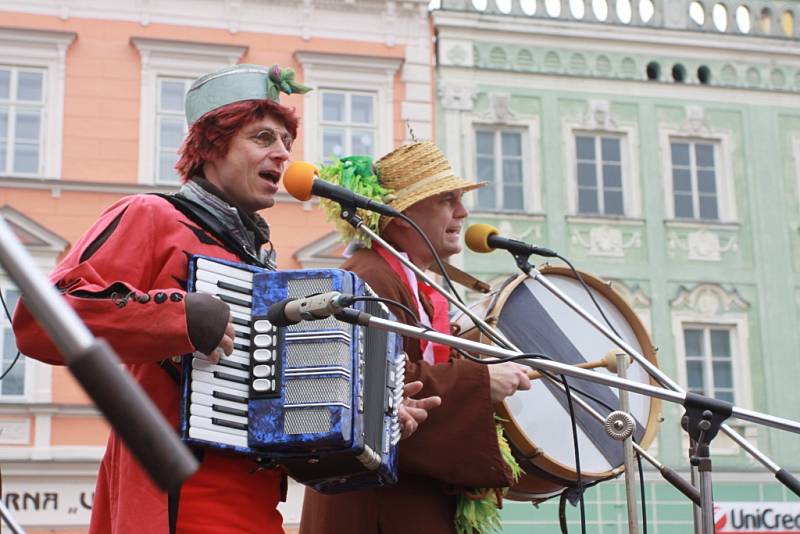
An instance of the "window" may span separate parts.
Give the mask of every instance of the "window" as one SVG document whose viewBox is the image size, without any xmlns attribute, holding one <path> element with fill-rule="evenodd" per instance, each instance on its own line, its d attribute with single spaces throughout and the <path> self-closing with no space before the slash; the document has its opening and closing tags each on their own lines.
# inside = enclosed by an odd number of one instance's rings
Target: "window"
<svg viewBox="0 0 800 534">
<path fill-rule="evenodd" d="M 322 90 L 319 94 L 320 102 L 320 131 L 323 162 L 329 163 L 332 157 L 341 157 L 354 155 L 369 156 L 375 157 L 376 153 L 376 120 L 375 113 L 376 95 L 372 93 L 362 93 L 328 90 Z"/>
<path fill-rule="evenodd" d="M 394 92 L 395 78 L 402 63 L 402 59 L 344 54 L 297 51 L 295 55 L 303 74 L 302 83 L 317 89 L 304 95 L 301 132 L 303 132 L 303 158 L 309 161 L 329 163 L 331 156 L 368 155 L 375 157 L 388 153 L 395 145 L 394 129 L 396 100 Z M 420 139 L 430 139 L 430 128 L 424 130 L 412 112 L 404 115 L 401 107 L 401 118 L 410 121 Z M 426 112 L 427 123 L 430 127 L 430 112 Z"/>
<path fill-rule="evenodd" d="M 715 158 L 715 143 L 692 141 L 679 141 L 673 140 L 670 142 L 671 152 L 672 185 L 674 205 L 674 217 L 680 219 L 694 219 L 715 221 L 720 220 L 716 163 Z"/>
<path fill-rule="evenodd" d="M 575 142 L 577 169 L 576 168 L 578 196 L 577 213 L 584 214 L 623 215 L 625 212 L 624 205 L 622 164 L 621 157 L 621 139 L 616 137 L 593 135 L 576 135 Z"/>
<path fill-rule="evenodd" d="M 480 128 L 475 130 L 477 180 L 489 182 L 488 186 L 477 190 L 477 208 L 487 210 L 510 210 L 521 211 L 525 209 L 523 179 L 523 139 L 522 132 L 502 129 L 492 130 Z"/>
<path fill-rule="evenodd" d="M 64 61 L 67 49 L 76 36 L 70 32 L 24 30 L 0 28 L 0 176 L 60 178 L 61 169 L 61 150 L 63 123 L 64 73 Z"/>
<path fill-rule="evenodd" d="M 45 106 L 44 81 L 45 75 L 44 69 L 25 69 L 6 66 L 0 66 L 0 174 L 19 175 L 42 175 L 42 134 L 43 130 L 42 125 Z"/>
<path fill-rule="evenodd" d="M 684 327 L 683 331 L 686 367 L 687 384 L 689 391 L 729 402 L 734 402 L 734 357 L 732 349 L 732 329 L 718 326 L 690 325 Z"/>
<path fill-rule="evenodd" d="M 191 83 L 192 79 L 158 78 L 158 101 L 156 109 L 157 138 L 155 146 L 157 162 L 156 173 L 156 179 L 157 183 L 178 184 L 180 179 L 174 168 L 178 158 L 177 151 L 181 145 L 187 131 L 184 105 L 186 93 Z"/>
<path fill-rule="evenodd" d="M 236 64 L 248 48 L 241 46 L 185 42 L 133 37 L 130 41 L 140 54 L 142 83 L 140 100 L 139 153 L 139 179 L 141 183 L 174 186 L 179 185 L 179 178 L 174 171 L 178 151 L 187 130 L 184 113 L 184 97 L 192 81 L 201 75 L 223 67 Z"/>
<path fill-rule="evenodd" d="M 18 352 L 10 322 L 4 310 L 0 310 L 0 375 L 8 371 L 7 375 L 0 381 L 0 397 L 21 397 L 25 395 L 25 359 L 21 354 L 14 364 Z M 8 288 L 2 291 L 4 300 L 9 313 L 13 313 L 19 296 L 19 290 Z"/>
</svg>

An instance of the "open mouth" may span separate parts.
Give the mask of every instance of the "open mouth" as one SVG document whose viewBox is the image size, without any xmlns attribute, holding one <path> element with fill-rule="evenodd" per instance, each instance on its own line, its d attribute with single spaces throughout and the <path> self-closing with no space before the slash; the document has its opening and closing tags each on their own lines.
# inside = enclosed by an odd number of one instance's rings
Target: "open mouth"
<svg viewBox="0 0 800 534">
<path fill-rule="evenodd" d="M 269 181 L 276 184 L 280 181 L 281 174 L 275 171 L 263 171 L 258 174 L 261 178 Z"/>
</svg>

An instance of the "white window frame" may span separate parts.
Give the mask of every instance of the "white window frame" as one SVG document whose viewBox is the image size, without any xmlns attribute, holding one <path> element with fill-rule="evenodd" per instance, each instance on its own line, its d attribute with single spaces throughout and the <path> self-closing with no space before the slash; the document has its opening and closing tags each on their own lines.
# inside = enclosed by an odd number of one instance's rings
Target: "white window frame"
<svg viewBox="0 0 800 534">
<path fill-rule="evenodd" d="M 302 69 L 302 83 L 315 89 L 304 96 L 303 122 L 303 156 L 306 160 L 316 162 L 322 161 L 321 131 L 319 122 L 321 105 L 319 89 L 336 90 L 350 92 L 372 93 L 376 94 L 375 109 L 376 136 L 375 143 L 375 153 L 378 157 L 389 152 L 394 146 L 395 106 L 394 83 L 403 60 L 394 58 L 299 51 L 294 54 Z"/>
<path fill-rule="evenodd" d="M 31 174 L 9 175 L 16 177 L 30 177 L 56 179 L 61 178 L 65 71 L 65 59 L 67 50 L 76 37 L 75 32 L 27 30 L 0 28 L 0 64 L 19 69 L 31 68 L 44 69 L 43 88 L 44 108 L 40 125 L 41 131 L 41 142 L 39 173 Z"/>
<path fill-rule="evenodd" d="M 15 225 L 39 239 L 43 244 L 27 246 L 26 250 L 33 257 L 35 267 L 44 275 L 52 272 L 56 266 L 58 257 L 67 247 L 70 243 L 9 206 L 2 206 L 0 210 L 0 218 L 4 218 L 8 223 Z M 21 396 L 0 396 L 0 405 L 6 404 L 29 403 L 48 403 L 52 401 L 52 384 L 53 366 L 28 358 L 25 362 L 26 367 L 25 380 L 25 394 Z M 8 275 L 0 267 L 0 287 L 4 290 L 15 285 Z"/>
<path fill-rule="evenodd" d="M 719 155 L 720 154 L 719 145 L 716 141 L 706 140 L 701 140 L 694 138 L 685 138 L 673 137 L 669 139 L 670 165 L 670 184 L 673 188 L 672 192 L 673 212 L 673 217 L 675 220 L 696 222 L 702 223 L 707 222 L 712 224 L 721 221 L 721 208 L 723 201 L 720 194 L 721 186 L 720 173 L 718 169 Z M 689 166 L 691 185 L 692 210 L 693 214 L 692 218 L 680 217 L 680 219 L 674 211 L 674 164 L 672 160 L 672 147 L 673 143 L 688 144 L 690 162 Z M 700 214 L 700 195 L 697 177 L 698 168 L 696 158 L 696 147 L 698 144 L 707 145 L 711 145 L 714 157 L 715 198 L 717 205 L 717 219 L 706 218 L 702 218 Z"/>
<path fill-rule="evenodd" d="M 722 132 L 709 132 L 701 135 L 683 130 L 670 128 L 660 128 L 659 143 L 661 152 L 663 185 L 665 193 L 664 198 L 667 217 L 673 221 L 712 225 L 722 223 L 732 223 L 737 222 L 737 217 L 734 176 L 732 170 L 733 155 L 732 150 L 732 143 L 730 134 Z M 714 145 L 715 171 L 717 187 L 718 211 L 719 218 L 715 220 L 695 218 L 691 219 L 678 219 L 675 214 L 672 169 L 671 146 L 672 141 L 700 142 Z"/>
<path fill-rule="evenodd" d="M 345 116 L 350 117 L 352 109 L 350 104 L 352 95 L 367 95 L 373 97 L 373 123 L 370 125 L 353 123 L 346 120 L 340 124 L 332 123 L 325 123 L 322 116 L 323 106 L 319 106 L 319 115 L 317 124 L 318 128 L 319 143 L 320 151 L 324 145 L 323 138 L 323 133 L 325 128 L 339 128 L 345 130 L 346 145 L 350 145 L 351 135 L 353 129 L 370 129 L 374 134 L 373 158 L 378 158 L 384 153 L 377 150 L 378 126 L 377 94 L 373 92 L 358 90 L 350 90 L 324 88 L 315 88 L 319 95 L 319 99 L 323 98 L 323 92 L 345 94 Z M 364 154 L 354 154 L 352 146 L 344 150 L 342 156 L 359 155 Z M 322 161 L 324 154 L 320 153 L 319 161 Z"/>
<path fill-rule="evenodd" d="M 638 132 L 636 128 L 631 126 L 615 125 L 608 128 L 588 128 L 584 124 L 566 123 L 562 141 L 565 148 L 566 161 L 565 166 L 567 179 L 566 188 L 569 213 L 577 217 L 586 218 L 603 218 L 607 217 L 616 218 L 642 218 L 642 208 L 639 165 L 636 155 L 638 144 Z M 620 150 L 623 196 L 623 215 L 579 213 L 578 208 L 577 155 L 575 140 L 576 136 L 613 137 L 620 139 Z"/>
<path fill-rule="evenodd" d="M 477 209 L 477 197 L 475 193 L 465 195 L 465 205 L 472 211 L 479 213 L 501 213 L 510 215 L 521 214 L 541 213 L 543 209 L 542 202 L 541 168 L 542 162 L 540 152 L 540 122 L 538 117 L 523 120 L 514 118 L 504 121 L 486 120 L 476 115 L 464 114 L 461 126 L 461 130 L 468 139 L 463 139 L 458 150 L 451 157 L 451 162 L 460 162 L 460 167 L 463 171 L 462 178 L 477 182 L 477 164 L 476 157 L 477 149 L 476 130 L 497 128 L 501 129 L 518 130 L 522 132 L 523 161 L 523 189 L 524 199 L 522 211 L 485 211 Z M 459 170 L 454 163 L 454 171 L 459 175 Z"/>
<path fill-rule="evenodd" d="M 249 48 L 245 46 L 187 42 L 135 37 L 131 37 L 131 43 L 139 52 L 141 63 L 141 88 L 140 99 L 138 179 L 140 183 L 151 185 L 156 183 L 158 161 L 156 155 L 158 149 L 156 121 L 158 98 L 158 78 L 181 78 L 194 79 L 213 70 L 236 64 Z"/>
<path fill-rule="evenodd" d="M 165 112 L 161 110 L 159 105 L 161 82 L 165 81 L 178 82 L 184 82 L 186 93 L 191 84 L 191 78 L 179 78 L 172 76 L 158 76 L 156 79 L 156 98 L 154 122 L 155 136 L 153 147 L 154 154 L 153 155 L 153 183 L 160 185 L 175 185 L 175 183 L 164 180 L 159 176 L 160 170 L 161 134 L 161 130 L 159 122 L 161 118 L 178 118 L 178 114 L 171 112 Z M 180 118 L 184 119 L 182 127 L 184 138 L 188 130 L 185 119 L 185 111 L 180 112 Z"/>
<path fill-rule="evenodd" d="M 523 205 L 521 209 L 508 209 L 504 207 L 495 207 L 487 208 L 478 206 L 478 195 L 477 191 L 471 195 L 472 211 L 484 213 L 488 212 L 513 214 L 518 213 L 525 213 L 529 212 L 530 200 L 528 170 L 531 166 L 530 145 L 527 128 L 503 124 L 491 124 L 473 123 L 471 134 L 473 176 L 476 182 L 480 180 L 477 167 L 477 135 L 478 131 L 493 133 L 495 148 L 502 150 L 502 142 L 498 142 L 504 132 L 520 134 L 522 166 L 522 183 Z M 498 190 L 502 191 L 499 196 L 502 196 L 503 183 L 502 170 L 502 153 L 499 158 L 495 157 L 495 199 L 497 205 Z M 487 187 L 493 186 L 490 183 Z"/>
<path fill-rule="evenodd" d="M 703 292 L 710 289 L 717 297 L 717 301 L 721 303 L 730 302 L 731 295 L 716 285 L 705 284 L 695 288 L 686 294 L 687 301 L 693 304 L 689 309 L 672 309 L 672 328 L 677 370 L 677 378 L 682 387 L 688 391 L 687 362 L 685 350 L 684 328 L 696 326 L 731 330 L 731 345 L 733 372 L 734 403 L 741 408 L 752 409 L 752 388 L 750 380 L 749 323 L 747 313 L 732 306 L 730 311 L 719 309 L 715 312 L 704 311 L 704 299 Z M 740 448 L 724 434 L 720 434 L 712 443 L 713 453 L 732 455 L 740 454 Z M 757 436 L 757 428 L 751 424 L 740 424 L 734 421 L 731 426 L 743 432 L 747 440 L 755 440 Z M 684 440 L 688 447 L 688 439 L 684 434 Z"/>
<path fill-rule="evenodd" d="M 628 203 L 626 181 L 626 150 L 625 136 L 603 132 L 573 131 L 572 149 L 576 153 L 573 162 L 575 177 L 575 214 L 582 217 L 624 217 L 629 210 Z M 577 149 L 576 142 L 579 137 L 592 137 L 595 147 L 595 175 L 597 180 L 596 195 L 599 209 L 598 213 L 579 213 L 580 206 L 579 201 L 580 186 L 577 182 Z M 602 157 L 602 142 L 603 138 L 618 140 L 620 156 L 620 172 L 622 200 L 622 214 L 612 214 L 606 213 L 604 202 L 605 180 L 604 173 L 602 168 L 605 161 Z"/>
</svg>

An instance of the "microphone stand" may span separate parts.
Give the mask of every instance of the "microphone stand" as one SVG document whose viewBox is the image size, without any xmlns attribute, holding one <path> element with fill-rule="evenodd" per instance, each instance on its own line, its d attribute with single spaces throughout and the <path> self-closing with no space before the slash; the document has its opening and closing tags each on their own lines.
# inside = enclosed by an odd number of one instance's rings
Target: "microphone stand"
<svg viewBox="0 0 800 534">
<path fill-rule="evenodd" d="M 709 444 L 720 429 L 742 448 L 774 474 L 775 478 L 800 497 L 800 481 L 789 472 L 779 466 L 754 447 L 724 422 L 727 417 L 725 408 L 720 406 L 713 398 L 711 403 L 702 403 L 702 407 L 694 404 L 686 406 L 687 410 L 683 425 L 691 437 L 690 454 L 690 461 L 692 468 L 692 481 L 699 480 L 700 494 L 705 496 L 703 500 L 703 512 L 694 514 L 695 520 L 702 519 L 702 532 L 713 532 L 713 516 L 706 512 L 714 506 L 711 497 L 711 461 L 709 453 Z M 628 354 L 664 387 L 683 394 L 685 390 L 637 351 L 632 346 L 580 306 L 528 262 L 528 256 L 514 254 L 515 261 L 521 270 L 534 280 L 540 283 L 555 296 Z M 778 419 L 771 416 L 761 415 L 761 423 L 770 425 L 765 421 Z M 741 415 L 745 412 L 757 413 L 739 409 Z"/>
<path fill-rule="evenodd" d="M 148 396 L 122 367 L 118 358 L 109 344 L 94 337 L 77 315 L 56 290 L 36 268 L 34 260 L 19 242 L 4 219 L 0 216 L 0 263 L 25 296 L 25 304 L 55 344 L 73 375 L 105 416 L 131 452 L 158 487 L 165 491 L 173 490 L 198 469 L 198 462 Z"/>
<path fill-rule="evenodd" d="M 342 204 L 340 216 L 358 231 L 362 232 L 376 242 L 427 283 L 448 299 L 450 303 L 466 315 L 476 324 L 486 331 L 491 331 L 508 347 L 519 354 L 523 352 L 504 336 L 502 332 L 487 323 L 419 268 L 366 225 L 357 213 L 355 206 Z M 643 458 L 647 461 L 671 484 L 693 502 L 699 505 L 701 500 L 698 490 L 690 484 L 671 468 L 661 463 L 648 453 L 638 443 L 632 442 L 632 448 Z M 572 401 L 583 409 L 602 426 L 606 427 L 607 418 L 598 413 L 594 408 L 578 395 L 574 395 Z M 543 379 L 547 380 L 565 393 L 564 384 L 543 374 Z M 615 475 L 620 474 L 617 469 Z"/>
<path fill-rule="evenodd" d="M 700 492 L 703 521 L 702 534 L 714 534 L 713 511 L 713 499 L 711 491 L 711 464 L 708 447 L 724 420 L 729 416 L 800 434 L 800 423 L 786 419 L 736 407 L 730 403 L 692 393 L 682 393 L 671 390 L 595 372 L 548 360 L 536 359 L 525 359 L 525 364 L 537 369 L 589 381 L 680 404 L 686 408 L 686 422 L 689 433 L 698 444 L 694 461 L 699 465 L 701 477 Z M 519 352 L 443 334 L 432 330 L 375 317 L 354 309 L 348 308 L 334 315 L 337 319 L 354 324 L 395 332 L 405 336 L 429 341 L 496 358 L 511 358 L 520 356 Z"/>
</svg>

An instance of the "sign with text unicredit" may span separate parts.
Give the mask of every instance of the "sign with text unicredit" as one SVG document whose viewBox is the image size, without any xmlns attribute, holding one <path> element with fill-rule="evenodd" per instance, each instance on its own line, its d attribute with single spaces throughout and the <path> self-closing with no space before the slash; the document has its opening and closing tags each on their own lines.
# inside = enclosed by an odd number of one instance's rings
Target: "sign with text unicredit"
<svg viewBox="0 0 800 534">
<path fill-rule="evenodd" d="M 774 502 L 716 502 L 714 512 L 715 533 L 720 534 L 734 533 L 741 534 L 760 533 L 783 534 L 800 534 L 800 503 Z"/>
</svg>

